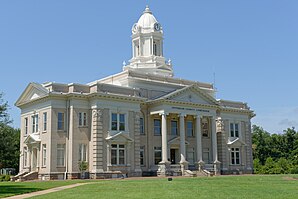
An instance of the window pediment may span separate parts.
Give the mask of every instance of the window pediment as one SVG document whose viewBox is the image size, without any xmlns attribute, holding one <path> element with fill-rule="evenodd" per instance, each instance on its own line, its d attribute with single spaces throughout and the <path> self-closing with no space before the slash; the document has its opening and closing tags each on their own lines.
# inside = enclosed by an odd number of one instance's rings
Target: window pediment
<svg viewBox="0 0 298 199">
<path fill-rule="evenodd" d="M 121 132 L 114 135 L 110 136 L 109 136 L 105 139 L 108 141 L 118 143 L 127 143 L 135 141 L 133 139 L 129 137 L 128 133 Z"/>
<path fill-rule="evenodd" d="M 236 138 L 232 139 L 234 138 L 228 140 L 227 145 L 229 145 L 229 147 L 233 147 L 231 146 L 235 147 L 246 146 L 248 145 L 241 140 L 239 139 L 241 138 Z"/>
</svg>

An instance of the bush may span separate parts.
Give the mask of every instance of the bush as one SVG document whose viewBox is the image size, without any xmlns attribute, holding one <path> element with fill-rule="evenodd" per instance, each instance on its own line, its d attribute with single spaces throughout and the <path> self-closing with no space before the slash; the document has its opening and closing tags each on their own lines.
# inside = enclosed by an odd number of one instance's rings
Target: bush
<svg viewBox="0 0 298 199">
<path fill-rule="evenodd" d="M 0 182 L 5 181 L 10 181 L 10 175 L 0 175 Z"/>
</svg>

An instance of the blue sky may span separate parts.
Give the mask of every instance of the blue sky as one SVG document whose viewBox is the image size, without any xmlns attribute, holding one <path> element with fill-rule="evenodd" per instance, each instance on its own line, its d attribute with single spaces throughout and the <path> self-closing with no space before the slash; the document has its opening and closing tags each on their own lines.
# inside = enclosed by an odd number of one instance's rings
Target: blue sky
<svg viewBox="0 0 298 199">
<path fill-rule="evenodd" d="M 164 30 L 164 55 L 172 60 L 176 77 L 206 82 L 214 82 L 213 73 L 215 73 L 215 83 L 218 90 L 217 98 L 247 102 L 257 115 L 252 122 L 272 133 L 280 132 L 286 128 L 294 126 L 298 128 L 298 86 L 297 82 L 298 66 L 298 0 L 251 0 L 247 1 L 231 0 L 204 1 L 200 0 L 194 1 L 187 0 L 179 1 L 155 1 L 130 0 L 126 1 L 70 0 L 29 0 L 25 1 L 1 0 L 0 6 L 0 91 L 6 93 L 4 97 L 9 103 L 14 126 L 19 127 L 20 123 L 20 111 L 13 105 L 30 81 L 42 83 L 48 81 L 67 83 L 73 82 L 86 83 L 122 71 L 122 61 L 128 61 L 131 57 L 131 27 L 138 20 L 147 3 Z"/>
</svg>

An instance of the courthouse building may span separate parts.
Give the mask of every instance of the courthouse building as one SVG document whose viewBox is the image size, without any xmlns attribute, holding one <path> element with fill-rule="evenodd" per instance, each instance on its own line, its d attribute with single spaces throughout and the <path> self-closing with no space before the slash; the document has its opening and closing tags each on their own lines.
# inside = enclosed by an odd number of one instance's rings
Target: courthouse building
<svg viewBox="0 0 298 199">
<path fill-rule="evenodd" d="M 16 106 L 21 109 L 21 117 L 20 172 L 17 177 L 24 179 L 49 179 L 80 178 L 79 163 L 83 161 L 88 163 L 87 172 L 90 178 L 103 178 L 157 175 L 161 176 L 174 175 L 194 176 L 207 174 L 230 174 L 253 173 L 251 133 L 251 119 L 255 114 L 245 103 L 223 100 L 216 100 L 213 84 L 187 80 L 175 77 L 171 62 L 166 60 L 163 53 L 163 28 L 147 6 L 138 21 L 132 26 L 132 57 L 128 64 L 124 64 L 122 72 L 85 84 L 72 83 L 66 84 L 50 82 L 41 84 L 37 83 L 30 83 L 16 102 Z"/>
</svg>

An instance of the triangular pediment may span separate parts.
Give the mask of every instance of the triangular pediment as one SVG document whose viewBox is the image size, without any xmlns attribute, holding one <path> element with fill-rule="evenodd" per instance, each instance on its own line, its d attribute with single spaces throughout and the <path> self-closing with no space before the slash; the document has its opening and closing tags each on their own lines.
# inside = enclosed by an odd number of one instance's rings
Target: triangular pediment
<svg viewBox="0 0 298 199">
<path fill-rule="evenodd" d="M 185 87 L 183 88 L 170 93 L 160 98 L 167 100 L 175 101 L 180 102 L 192 103 L 208 105 L 218 105 L 217 101 L 211 96 L 197 86 L 195 85 L 190 85 L 192 86 Z"/>
<path fill-rule="evenodd" d="M 112 136 L 107 137 L 106 140 L 112 142 L 118 143 L 122 143 L 133 142 L 133 139 L 130 138 L 128 134 L 127 136 L 127 133 L 121 132 L 119 133 L 118 133 Z"/>
<path fill-rule="evenodd" d="M 241 138 L 232 138 L 234 139 L 229 139 L 227 145 L 237 147 L 246 146 L 246 142 L 245 144 L 242 140 L 239 139 Z"/>
<path fill-rule="evenodd" d="M 24 143 L 28 145 L 31 144 L 39 143 L 41 141 L 39 135 L 35 134 L 31 134 L 29 135 L 28 135 L 26 139 L 25 138 Z"/>
<path fill-rule="evenodd" d="M 15 104 L 17 106 L 19 106 L 25 103 L 41 98 L 48 95 L 48 90 L 41 85 L 36 83 L 30 83 L 23 92 Z"/>
<path fill-rule="evenodd" d="M 168 144 L 171 145 L 180 145 L 180 137 L 175 137 L 177 138 L 174 138 L 168 141 Z M 189 142 L 187 141 L 184 142 L 186 143 L 184 144 L 189 145 Z"/>
</svg>

